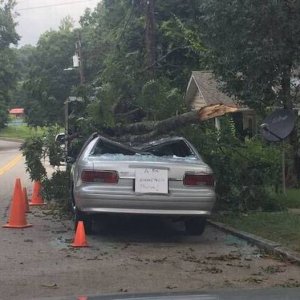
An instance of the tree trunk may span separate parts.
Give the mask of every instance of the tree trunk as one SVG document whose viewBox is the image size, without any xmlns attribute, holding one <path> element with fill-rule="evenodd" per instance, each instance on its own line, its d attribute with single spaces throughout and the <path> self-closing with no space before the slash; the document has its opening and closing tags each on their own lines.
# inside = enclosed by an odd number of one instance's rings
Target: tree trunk
<svg viewBox="0 0 300 300">
<path fill-rule="evenodd" d="M 146 65 L 149 75 L 149 79 L 153 79 L 155 75 L 155 67 L 156 51 L 155 30 L 155 15 L 154 11 L 155 5 L 155 0 L 145 0 L 145 17 L 146 21 L 145 28 L 145 36 L 146 58 Z"/>
<path fill-rule="evenodd" d="M 286 65 L 282 73 L 281 84 L 281 90 L 280 95 L 281 99 L 280 99 L 283 103 L 284 107 L 291 109 L 292 109 L 293 106 L 291 94 L 291 67 L 290 65 Z"/>
<path fill-rule="evenodd" d="M 145 142 L 155 138 L 155 137 L 166 134 L 178 128 L 191 124 L 200 123 L 200 117 L 198 111 L 192 111 L 180 115 L 171 117 L 167 119 L 159 121 L 148 121 L 136 123 L 124 126 L 118 126 L 113 129 L 115 137 L 119 139 L 117 140 L 135 143 L 136 142 Z"/>
<path fill-rule="evenodd" d="M 300 176 L 300 159 L 298 154 L 299 150 L 298 132 L 297 127 L 297 122 L 296 125 L 294 129 L 290 135 L 288 140 L 293 150 L 292 155 L 293 165 L 291 170 L 287 170 L 293 175 L 293 180 L 291 180 L 291 183 L 296 182 L 297 187 L 299 186 Z M 284 108 L 291 109 L 293 108 L 293 103 L 291 93 L 291 67 L 290 65 L 286 65 L 286 66 L 282 73 L 281 86 L 281 90 L 280 94 L 281 100 L 284 106 Z"/>
</svg>

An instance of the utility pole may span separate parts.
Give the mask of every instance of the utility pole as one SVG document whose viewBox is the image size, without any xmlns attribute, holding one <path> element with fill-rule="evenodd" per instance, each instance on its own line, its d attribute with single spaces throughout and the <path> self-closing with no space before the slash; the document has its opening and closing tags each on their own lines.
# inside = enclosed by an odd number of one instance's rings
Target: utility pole
<svg viewBox="0 0 300 300">
<path fill-rule="evenodd" d="M 75 44 L 76 53 L 78 57 L 79 63 L 79 69 L 80 79 L 80 83 L 83 84 L 85 83 L 84 69 L 83 58 L 82 51 L 81 40 L 81 36 L 79 30 L 78 33 L 78 38 Z"/>
<path fill-rule="evenodd" d="M 150 78 L 154 78 L 155 74 L 156 49 L 155 32 L 155 0 L 145 0 L 145 16 L 146 22 L 145 35 L 146 57 L 146 65 L 149 72 L 149 74 Z"/>
</svg>

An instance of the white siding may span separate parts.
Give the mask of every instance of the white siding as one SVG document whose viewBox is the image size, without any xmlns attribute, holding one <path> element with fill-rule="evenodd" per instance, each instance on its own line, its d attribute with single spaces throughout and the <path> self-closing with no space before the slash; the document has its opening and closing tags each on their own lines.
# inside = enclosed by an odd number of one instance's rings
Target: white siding
<svg viewBox="0 0 300 300">
<path fill-rule="evenodd" d="M 200 92 L 198 90 L 193 100 L 192 99 L 192 103 L 191 106 L 193 110 L 198 110 L 207 105 L 202 95 L 202 94 L 198 93 Z"/>
</svg>

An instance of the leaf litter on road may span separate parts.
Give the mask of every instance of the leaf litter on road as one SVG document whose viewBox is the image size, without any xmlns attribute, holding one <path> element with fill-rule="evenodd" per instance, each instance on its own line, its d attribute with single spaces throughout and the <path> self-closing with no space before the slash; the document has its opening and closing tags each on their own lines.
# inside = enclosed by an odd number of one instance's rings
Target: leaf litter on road
<svg viewBox="0 0 300 300">
<path fill-rule="evenodd" d="M 100 258 L 97 254 L 96 256 L 88 258 L 86 258 L 87 261 L 98 260 L 103 260 L 103 258 Z"/>
<path fill-rule="evenodd" d="M 171 289 L 169 290 L 179 288 L 177 286 L 173 285 L 168 285 L 167 284 L 166 289 Z"/>
<path fill-rule="evenodd" d="M 32 244 L 33 240 L 31 239 L 24 239 L 24 242 L 31 242 Z"/>
<path fill-rule="evenodd" d="M 226 266 L 234 267 L 243 268 L 250 269 L 250 264 L 244 264 L 240 263 L 236 264 L 230 263 L 226 263 Z"/>
<path fill-rule="evenodd" d="M 285 272 L 287 270 L 283 267 L 285 266 L 275 265 L 271 265 L 266 267 L 261 267 L 261 270 L 266 273 L 268 274 L 281 273 Z"/>
<path fill-rule="evenodd" d="M 260 284 L 265 280 L 266 280 L 265 278 L 250 277 L 243 279 L 239 280 L 240 282 L 243 281 L 250 282 L 248 283 Z"/>
<path fill-rule="evenodd" d="M 300 287 L 300 283 L 299 281 L 292 278 L 289 278 L 288 280 L 283 283 L 279 284 L 276 284 L 275 287 L 293 288 L 297 288 Z"/>
<path fill-rule="evenodd" d="M 51 283 L 49 284 L 43 284 L 41 285 L 42 287 L 56 289 L 60 287 L 55 283 Z"/>
<path fill-rule="evenodd" d="M 204 257 L 208 260 L 212 260 L 225 261 L 237 260 L 241 260 L 241 254 L 236 254 L 228 253 L 230 254 L 226 254 L 217 256 L 210 256 Z"/>
<path fill-rule="evenodd" d="M 155 263 L 162 263 L 166 261 L 167 259 L 166 255 L 165 257 L 161 258 L 153 259 L 152 262 Z"/>
<path fill-rule="evenodd" d="M 202 270 L 202 271 L 207 272 L 214 274 L 224 273 L 223 272 L 223 270 L 215 267 L 210 267 L 212 268 L 207 267 L 203 269 Z"/>
</svg>

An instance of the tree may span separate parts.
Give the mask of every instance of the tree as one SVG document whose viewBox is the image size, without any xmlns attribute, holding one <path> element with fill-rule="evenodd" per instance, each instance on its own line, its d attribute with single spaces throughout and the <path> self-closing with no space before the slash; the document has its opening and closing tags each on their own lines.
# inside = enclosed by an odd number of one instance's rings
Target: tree
<svg viewBox="0 0 300 300">
<path fill-rule="evenodd" d="M 14 85 L 16 76 L 15 61 L 15 57 L 14 53 L 10 47 L 12 44 L 16 45 L 18 41 L 19 37 L 15 30 L 15 24 L 12 14 L 12 10 L 15 3 L 11 0 L 7 1 L 1 0 L 0 3 L 0 63 L 1 67 L 0 76 L 0 128 L 4 126 L 7 121 L 8 112 L 7 114 L 9 99 L 9 93 Z"/>
<path fill-rule="evenodd" d="M 230 94 L 236 96 L 246 104 L 257 109 L 262 110 L 271 105 L 283 105 L 290 108 L 293 104 L 291 85 L 291 78 L 299 66 L 300 38 L 300 2 L 287 0 L 269 0 L 265 1 L 255 0 L 236 1 L 204 0 L 201 6 L 202 13 L 201 24 L 203 31 L 203 39 L 209 49 L 210 66 L 223 85 L 224 90 Z"/>
<path fill-rule="evenodd" d="M 201 5 L 202 17 L 203 39 L 210 50 L 208 54 L 210 66 L 221 83 L 225 92 L 238 98 L 245 104 L 265 114 L 266 107 L 278 106 L 292 108 L 299 100 L 292 84 L 294 76 L 299 80 L 300 48 L 300 1 L 286 0 L 252 0 L 238 1 L 204 0 Z M 295 129 L 290 137 L 290 142 L 293 148 L 293 173 L 297 175 L 299 183 L 300 176 L 299 139 Z"/>
<path fill-rule="evenodd" d="M 10 95 L 11 101 L 10 99 L 9 106 L 12 107 L 24 107 L 28 99 L 30 98 L 27 91 L 23 87 L 24 83 L 29 77 L 30 67 L 33 60 L 34 62 L 34 56 L 35 47 L 31 45 L 25 45 L 20 48 L 15 48 L 13 49 L 16 60 L 15 67 L 17 71 L 18 69 L 17 76 L 17 82 L 14 88 L 11 90 Z"/>
<path fill-rule="evenodd" d="M 82 125 L 83 116 L 89 128 L 106 129 L 116 125 L 147 120 L 156 121 L 171 117 L 184 111 L 183 96 L 192 68 L 199 65 L 201 55 L 195 50 L 190 38 L 192 31 L 196 37 L 197 23 L 198 0 L 157 2 L 153 1 L 134 1 L 123 0 L 119 1 L 101 1 L 94 11 L 87 10 L 80 21 L 82 28 L 80 32 L 82 44 L 82 55 L 84 59 L 84 72 L 86 84 L 80 88 L 80 93 L 85 99 L 89 99 L 86 110 L 80 110 L 78 117 Z M 48 31 L 41 36 L 37 46 L 32 52 L 29 69 L 24 85 L 28 94 L 23 93 L 28 99 L 25 106 L 29 124 L 36 126 L 62 122 L 63 118 L 62 104 L 74 89 L 76 72 L 65 73 L 61 70 L 70 66 L 77 34 L 72 28 L 72 20 L 65 18 L 58 31 Z"/>
<path fill-rule="evenodd" d="M 28 94 L 28 99 L 25 105 L 27 120 L 29 125 L 36 126 L 43 126 L 57 123 L 62 125 L 64 122 L 64 103 L 70 95 L 73 87 L 79 84 L 79 75 L 76 70 L 68 71 L 63 71 L 72 65 L 72 57 L 75 51 L 75 45 L 76 37 L 72 28 L 70 19 L 68 18 L 63 20 L 58 31 L 51 30 L 43 34 L 39 39 L 38 43 L 31 56 L 31 59 L 28 77 L 24 84 L 24 87 Z"/>
<path fill-rule="evenodd" d="M 233 124 L 229 119 L 220 131 L 215 130 L 210 122 L 199 125 L 202 117 L 208 115 L 206 110 L 186 112 L 183 101 L 186 86 L 192 70 L 210 66 L 221 79 L 227 92 L 235 95 L 253 106 L 263 107 L 262 103 L 272 102 L 274 93 L 272 88 L 287 91 L 287 76 L 283 76 L 287 64 L 281 51 L 286 49 L 284 43 L 289 43 L 295 46 L 289 54 L 292 58 L 294 68 L 296 45 L 282 33 L 290 34 L 286 27 L 279 23 L 281 38 L 273 34 L 271 38 L 264 40 L 264 34 L 272 32 L 269 25 L 272 15 L 271 11 L 264 15 L 265 9 L 284 1 L 274 0 L 261 3 L 257 0 L 236 1 L 206 0 L 174 0 L 170 1 L 138 0 L 102 0 L 94 10 L 87 10 L 81 20 L 82 55 L 84 59 L 85 83 L 75 90 L 74 85 L 80 84 L 74 73 L 64 74 L 63 69 L 69 67 L 75 49 L 74 44 L 77 38 L 70 20 L 66 18 L 58 31 L 50 31 L 42 35 L 32 55 L 29 74 L 25 85 L 31 96 L 26 105 L 30 125 L 46 125 L 63 122 L 63 103 L 70 94 L 80 94 L 84 100 L 73 103 L 71 122 L 75 133 L 71 135 L 79 138 L 71 147 L 71 153 L 75 155 L 81 136 L 86 138 L 90 131 L 97 131 L 124 142 L 139 143 L 177 132 L 184 126 L 194 124 L 186 129 L 186 133 L 211 163 L 217 175 L 217 189 L 223 198 L 232 202 L 235 208 L 240 209 L 241 198 L 245 208 L 256 208 L 262 206 L 258 199 L 267 199 L 270 186 L 277 183 L 278 161 L 278 151 L 273 151 L 273 156 L 261 141 L 250 141 L 246 147 L 236 138 Z M 31 154 L 36 150 L 46 149 L 54 142 L 53 133 L 49 140 L 41 139 L 25 144 L 24 148 L 28 165 L 35 167 L 38 172 L 42 162 L 34 161 Z M 59 153 L 51 147 L 48 155 Z M 285 12 L 275 12 L 284 19 Z M 256 25 L 260 32 L 252 33 Z M 203 47 L 202 36 L 208 47 Z M 57 184 L 49 186 L 55 191 Z M 295 27 L 299 24 L 293 20 Z"/>
<path fill-rule="evenodd" d="M 186 33 L 194 32 L 195 36 L 199 29 L 196 22 L 199 9 L 197 0 L 181 1 L 134 1 L 123 0 L 119 1 L 102 1 L 94 11 L 88 10 L 81 19 L 83 42 L 82 46 L 85 59 L 87 81 L 97 88 L 96 98 L 90 106 L 89 110 L 92 114 L 92 118 L 97 128 L 113 126 L 118 123 L 128 123 L 144 119 L 157 120 L 167 118 L 184 111 L 183 106 L 183 96 L 191 70 L 198 67 L 201 55 L 195 51 Z"/>
<path fill-rule="evenodd" d="M 155 10 L 155 0 L 146 0 L 144 6 L 145 4 L 145 35 L 146 61 L 146 65 L 149 73 L 150 79 L 154 78 L 155 74 L 155 70 L 156 50 L 156 31 Z"/>
</svg>

